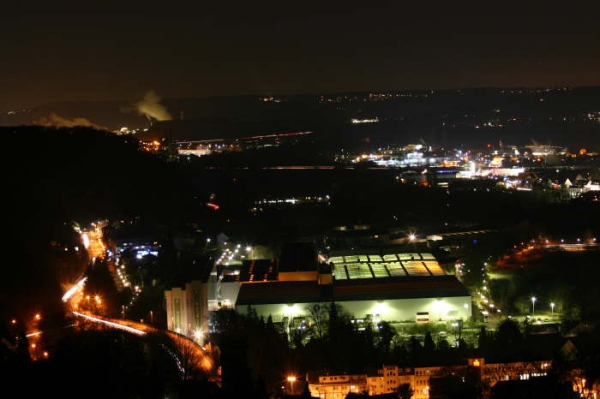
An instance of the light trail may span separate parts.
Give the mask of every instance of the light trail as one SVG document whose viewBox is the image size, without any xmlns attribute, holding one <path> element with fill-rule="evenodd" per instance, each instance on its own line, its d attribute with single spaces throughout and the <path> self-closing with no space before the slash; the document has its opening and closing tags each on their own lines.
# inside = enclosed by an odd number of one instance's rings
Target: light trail
<svg viewBox="0 0 600 399">
<path fill-rule="evenodd" d="M 208 355 L 203 347 L 193 340 L 187 337 L 167 331 L 167 333 L 174 344 L 174 348 L 170 348 L 163 344 L 161 346 L 174 360 L 176 366 L 181 376 L 185 377 L 192 369 L 204 371 L 207 375 L 212 375 L 215 367 L 214 362 L 209 354 Z M 130 320 L 116 321 L 112 321 L 106 318 L 98 317 L 88 313 L 83 313 L 72 310 L 72 314 L 91 322 L 101 324 L 111 328 L 116 328 L 135 335 L 144 336 L 149 333 L 158 332 L 156 328 L 140 323 L 136 323 Z M 94 259 L 104 256 L 105 247 L 102 241 L 101 229 L 97 227 L 95 229 L 87 233 L 82 238 L 87 244 L 85 246 L 88 253 Z M 67 302 L 71 301 L 71 308 L 76 310 L 80 297 L 76 296 L 87 280 L 87 277 L 83 277 L 64 294 L 62 298 L 63 302 Z M 209 203 L 209 205 L 215 205 L 215 209 L 219 209 L 215 204 Z M 35 332 L 32 336 L 42 334 Z"/>
<path fill-rule="evenodd" d="M 87 315 L 74 311 L 73 314 L 91 321 L 107 325 L 107 326 L 119 329 L 138 335 L 142 336 L 148 334 L 144 331 L 127 326 L 102 319 Z"/>
<path fill-rule="evenodd" d="M 80 280 L 63 295 L 62 300 L 63 302 L 67 302 L 77 291 L 86 281 L 88 277 L 85 277 Z"/>
</svg>

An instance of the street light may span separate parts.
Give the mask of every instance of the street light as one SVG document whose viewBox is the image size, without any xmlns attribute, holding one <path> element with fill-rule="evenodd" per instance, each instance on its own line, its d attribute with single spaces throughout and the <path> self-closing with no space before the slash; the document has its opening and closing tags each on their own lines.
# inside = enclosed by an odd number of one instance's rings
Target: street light
<svg viewBox="0 0 600 399">
<path fill-rule="evenodd" d="M 551 309 L 551 313 L 553 317 L 554 311 L 555 303 L 553 302 L 550 303 Z"/>
<path fill-rule="evenodd" d="M 535 315 L 535 303 L 537 299 L 534 295 L 532 298 L 531 296 L 532 306 L 532 317 L 536 316 Z"/>
<path fill-rule="evenodd" d="M 296 381 L 296 377 L 294 376 L 288 376 L 287 379 L 288 382 L 290 382 L 291 391 L 291 395 L 294 395 L 294 382 Z"/>
<path fill-rule="evenodd" d="M 202 330 L 198 329 L 195 332 L 194 330 L 194 334 L 193 334 L 196 341 L 201 344 L 202 342 L 203 334 Z"/>
</svg>

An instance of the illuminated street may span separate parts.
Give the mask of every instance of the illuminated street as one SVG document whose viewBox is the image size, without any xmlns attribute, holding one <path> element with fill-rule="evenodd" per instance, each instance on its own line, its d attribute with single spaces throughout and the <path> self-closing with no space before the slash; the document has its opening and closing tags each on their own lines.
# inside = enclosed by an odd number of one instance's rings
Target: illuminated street
<svg viewBox="0 0 600 399">
<path fill-rule="evenodd" d="M 191 338 L 169 331 L 163 331 L 144 323 L 137 322 L 123 318 L 119 319 L 95 315 L 90 312 L 91 307 L 87 304 L 91 300 L 101 304 L 101 298 L 97 296 L 92 298 L 85 294 L 85 283 L 88 277 L 84 277 L 64 293 L 62 300 L 71 308 L 72 313 L 88 325 L 96 324 L 122 330 L 142 337 L 148 334 L 159 334 L 166 333 L 171 339 L 178 349 L 180 356 L 172 352 L 169 352 L 177 364 L 183 377 L 194 370 L 199 371 L 218 382 L 218 370 L 215 369 L 215 365 L 210 353 L 204 348 Z M 90 253 L 91 259 L 98 259 L 104 257 L 105 245 L 102 240 L 101 224 L 97 224 L 96 229 L 88 232 L 82 232 L 82 240 L 86 243 L 85 247 Z"/>
</svg>

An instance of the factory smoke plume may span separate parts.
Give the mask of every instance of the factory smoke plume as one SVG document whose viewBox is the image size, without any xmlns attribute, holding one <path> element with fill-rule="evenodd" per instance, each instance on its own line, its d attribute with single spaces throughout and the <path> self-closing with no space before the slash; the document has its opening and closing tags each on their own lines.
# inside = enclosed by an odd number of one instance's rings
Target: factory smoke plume
<svg viewBox="0 0 600 399">
<path fill-rule="evenodd" d="M 135 104 L 136 111 L 141 115 L 143 115 L 147 117 L 149 121 L 162 121 L 171 120 L 172 118 L 170 114 L 164 105 L 160 104 L 160 97 L 152 90 L 145 92 L 143 99 Z"/>
<path fill-rule="evenodd" d="M 36 122 L 40 125 L 44 126 L 67 127 L 74 127 L 78 126 L 89 127 L 96 129 L 103 130 L 107 130 L 107 128 L 103 126 L 98 125 L 92 122 L 85 118 L 78 117 L 74 118 L 66 118 L 59 115 L 55 113 L 50 113 L 47 117 L 42 117 Z"/>
</svg>

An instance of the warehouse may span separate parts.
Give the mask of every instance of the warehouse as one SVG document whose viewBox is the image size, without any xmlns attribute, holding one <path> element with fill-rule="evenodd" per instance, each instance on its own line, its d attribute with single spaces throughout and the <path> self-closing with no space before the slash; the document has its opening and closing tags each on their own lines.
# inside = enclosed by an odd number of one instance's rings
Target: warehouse
<svg viewBox="0 0 600 399">
<path fill-rule="evenodd" d="M 249 308 L 254 309 L 259 317 L 272 318 L 274 322 L 289 327 L 310 316 L 310 310 L 315 304 L 322 305 L 337 304 L 356 319 L 384 320 L 390 322 L 445 322 L 469 318 L 471 314 L 471 297 L 465 286 L 453 275 L 448 275 L 430 253 L 353 254 L 331 256 L 324 262 L 319 264 L 316 271 L 279 269 L 277 280 L 266 280 L 240 283 L 240 288 L 235 303 L 235 309 L 242 314 L 246 314 Z"/>
</svg>

